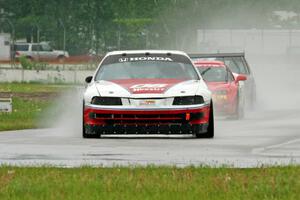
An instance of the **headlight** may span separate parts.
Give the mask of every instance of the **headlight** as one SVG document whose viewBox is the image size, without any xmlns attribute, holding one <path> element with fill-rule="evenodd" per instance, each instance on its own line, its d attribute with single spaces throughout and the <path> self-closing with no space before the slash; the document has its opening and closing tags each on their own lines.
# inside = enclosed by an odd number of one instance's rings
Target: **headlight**
<svg viewBox="0 0 300 200">
<path fill-rule="evenodd" d="M 202 96 L 187 96 L 185 97 L 175 97 L 173 103 L 173 105 L 187 105 L 202 104 L 204 103 L 204 100 Z"/>
<path fill-rule="evenodd" d="M 122 103 L 121 98 L 117 97 L 98 97 L 96 96 L 92 98 L 91 104 L 98 105 L 114 106 L 118 105 L 122 105 Z"/>
<path fill-rule="evenodd" d="M 218 95 L 227 95 L 227 91 L 225 90 L 217 90 L 219 91 L 214 91 L 213 94 Z"/>
</svg>

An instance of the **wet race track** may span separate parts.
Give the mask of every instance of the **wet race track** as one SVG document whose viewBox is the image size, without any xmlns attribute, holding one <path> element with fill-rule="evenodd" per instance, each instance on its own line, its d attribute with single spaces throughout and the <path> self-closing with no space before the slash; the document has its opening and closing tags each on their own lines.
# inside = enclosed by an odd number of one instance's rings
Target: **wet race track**
<svg viewBox="0 0 300 200">
<path fill-rule="evenodd" d="M 149 136 L 129 137 L 107 137 L 100 139 L 82 139 L 80 133 L 80 129 L 75 135 L 73 130 L 50 129 L 36 130 L 29 130 L 1 133 L 0 136 L 0 162 L 8 164 L 37 165 L 51 164 L 56 165 L 70 166 L 91 165 L 102 165 L 106 166 L 117 165 L 144 165 L 149 164 L 172 165 L 184 166 L 193 164 L 196 165 L 209 165 L 218 166 L 224 164 L 239 167 L 253 167 L 268 164 L 279 164 L 300 163 L 300 141 L 299 132 L 300 110 L 297 111 L 252 113 L 247 118 L 241 121 L 237 125 L 236 121 L 220 120 L 216 120 L 216 137 L 213 139 L 196 139 L 191 136 L 173 136 L 167 137 L 161 136 L 157 136 L 149 138 Z M 256 127 L 255 132 L 251 127 Z"/>
<path fill-rule="evenodd" d="M 146 165 L 150 164 L 183 166 L 192 165 L 210 165 L 214 166 L 227 165 L 238 167 L 254 167 L 264 165 L 274 165 L 295 163 L 300 164 L 300 99 L 298 77 L 299 70 L 293 69 L 290 73 L 283 70 L 279 66 L 268 74 L 270 68 L 255 68 L 259 98 L 259 105 L 256 111 L 248 112 L 244 120 L 231 120 L 217 119 L 215 125 L 215 139 L 197 139 L 190 136 L 154 136 L 106 137 L 99 139 L 82 139 L 81 135 L 80 118 L 80 109 L 74 113 L 68 113 L 58 120 L 63 125 L 53 129 L 31 130 L 4 132 L 0 133 L 0 164 L 33 165 L 56 165 L 68 167 L 86 165 L 101 165 L 105 166 L 120 165 Z M 65 120 L 76 116 L 76 120 L 68 122 Z"/>
</svg>

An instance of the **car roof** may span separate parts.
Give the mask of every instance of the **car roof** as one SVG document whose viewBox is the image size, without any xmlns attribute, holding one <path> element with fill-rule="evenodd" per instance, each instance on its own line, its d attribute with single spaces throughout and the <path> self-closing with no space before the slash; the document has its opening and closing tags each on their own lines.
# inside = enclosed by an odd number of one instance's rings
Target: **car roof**
<svg viewBox="0 0 300 200">
<path fill-rule="evenodd" d="M 29 45 L 31 43 L 27 43 L 23 42 L 25 43 L 14 43 L 14 45 Z"/>
<path fill-rule="evenodd" d="M 245 57 L 245 53 L 243 52 L 238 52 L 236 53 L 188 53 L 188 55 L 192 58 L 203 58 L 220 57 Z"/>
<path fill-rule="evenodd" d="M 115 51 L 109 52 L 105 55 L 109 56 L 113 55 L 130 54 L 144 54 L 148 53 L 153 54 L 173 54 L 187 56 L 188 58 L 188 56 L 185 52 L 181 51 L 169 50 L 122 50 L 120 51 Z"/>
<path fill-rule="evenodd" d="M 21 42 L 17 42 L 19 43 L 14 43 L 14 45 L 36 45 L 47 44 L 49 44 L 45 42 L 35 43 L 31 43 L 23 42 L 25 43 Z"/>
<path fill-rule="evenodd" d="M 195 61 L 193 62 L 195 66 L 200 67 L 204 66 L 207 67 L 205 66 L 216 67 L 226 67 L 225 63 L 221 61 L 212 61 L 202 60 L 198 60 L 200 61 Z"/>
</svg>

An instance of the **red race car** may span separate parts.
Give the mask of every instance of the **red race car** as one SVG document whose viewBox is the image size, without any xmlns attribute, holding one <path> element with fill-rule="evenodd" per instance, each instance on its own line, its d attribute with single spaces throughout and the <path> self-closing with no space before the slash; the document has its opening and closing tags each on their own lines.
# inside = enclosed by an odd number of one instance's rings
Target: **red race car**
<svg viewBox="0 0 300 200">
<path fill-rule="evenodd" d="M 216 113 L 220 115 L 224 115 L 233 117 L 238 119 L 243 118 L 244 114 L 244 108 L 245 100 L 243 88 L 243 84 L 240 83 L 240 81 L 244 81 L 248 78 L 244 75 L 232 73 L 230 69 L 223 62 L 219 61 L 195 61 L 194 64 L 203 78 L 211 92 L 212 92 L 212 96 Z"/>
</svg>

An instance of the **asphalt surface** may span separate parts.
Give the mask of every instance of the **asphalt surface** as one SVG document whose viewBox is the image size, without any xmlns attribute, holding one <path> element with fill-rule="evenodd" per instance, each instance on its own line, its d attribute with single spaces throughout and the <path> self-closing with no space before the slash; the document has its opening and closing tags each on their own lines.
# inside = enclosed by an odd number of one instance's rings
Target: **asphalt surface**
<svg viewBox="0 0 300 200">
<path fill-rule="evenodd" d="M 86 165 L 101 166 L 126 165 L 149 165 L 147 164 L 186 166 L 189 165 L 203 165 L 218 166 L 225 165 L 235 167 L 255 167 L 265 165 L 283 165 L 300 163 L 300 110 L 272 111 L 252 112 L 243 120 L 232 120 L 216 119 L 216 131 L 214 139 L 197 139 L 190 136 L 127 136 L 107 137 L 100 139 L 82 139 L 79 128 L 66 128 L 31 130 L 0 132 L 0 164 L 25 165 L 50 165 L 70 167 Z"/>
</svg>

